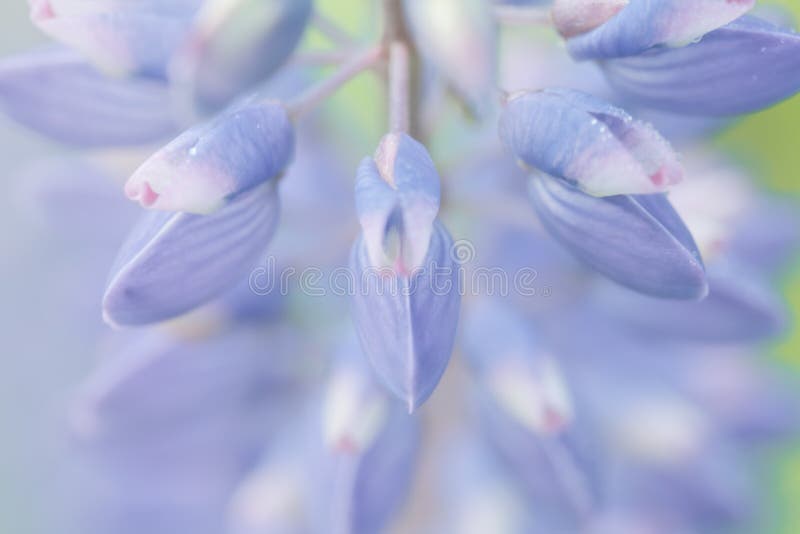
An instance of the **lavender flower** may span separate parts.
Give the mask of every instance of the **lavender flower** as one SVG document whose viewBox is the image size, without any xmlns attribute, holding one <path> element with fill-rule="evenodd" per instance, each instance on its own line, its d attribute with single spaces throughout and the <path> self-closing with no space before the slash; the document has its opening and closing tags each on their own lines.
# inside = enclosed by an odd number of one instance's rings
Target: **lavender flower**
<svg viewBox="0 0 800 534">
<path fill-rule="evenodd" d="M 48 295 L 49 311 L 69 328 L 90 308 L 95 319 L 79 331 L 103 358 L 75 389 L 68 413 L 70 507 L 77 524 L 59 532 L 199 534 L 434 532 L 582 533 L 715 532 L 745 529 L 756 513 L 763 484 L 747 466 L 763 447 L 797 436 L 796 384 L 763 364 L 758 348 L 787 329 L 785 304 L 771 282 L 799 244 L 795 204 L 760 192 L 746 172 L 705 141 L 712 131 L 730 125 L 722 119 L 770 106 L 800 91 L 799 37 L 790 30 L 750 15 L 753 0 L 592 0 L 518 1 L 384 0 L 376 10 L 358 9 L 360 25 L 381 33 L 355 37 L 327 16 L 321 2 L 273 0 L 30 0 L 32 22 L 59 44 L 0 60 L 0 108 L 18 123 L 78 152 L 45 161 L 15 178 L 26 183 L 26 211 L 36 215 L 50 263 L 73 263 L 65 290 Z M 369 71 L 385 81 L 385 107 L 364 94 L 346 111 L 314 113 L 340 88 Z"/>
</svg>

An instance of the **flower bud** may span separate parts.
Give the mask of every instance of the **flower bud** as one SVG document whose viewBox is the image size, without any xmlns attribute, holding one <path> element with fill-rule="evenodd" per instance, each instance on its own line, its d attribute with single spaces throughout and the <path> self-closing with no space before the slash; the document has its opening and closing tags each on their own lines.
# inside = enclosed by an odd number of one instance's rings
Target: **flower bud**
<svg viewBox="0 0 800 534">
<path fill-rule="evenodd" d="M 443 225 L 436 220 L 439 204 L 439 177 L 425 148 L 405 134 L 391 134 L 384 137 L 374 159 L 365 159 L 359 170 L 356 188 L 356 205 L 363 232 L 352 250 L 350 264 L 355 280 L 355 291 L 352 301 L 352 313 L 363 349 L 378 375 L 392 393 L 404 400 L 411 412 L 430 395 L 444 372 L 453 347 L 460 300 L 457 265 L 451 253 L 452 240 Z"/>
<path fill-rule="evenodd" d="M 125 191 L 128 197 L 151 209 L 207 214 L 215 211 L 236 195 L 277 177 L 286 169 L 292 158 L 294 146 L 293 128 L 286 109 L 278 102 L 246 104 L 225 112 L 210 122 L 191 128 L 162 148 L 141 165 L 127 181 Z"/>
<path fill-rule="evenodd" d="M 646 194 L 664 191 L 682 179 L 683 171 L 672 148 L 651 126 L 636 120 L 623 111 L 594 97 L 576 91 L 563 89 L 549 89 L 543 91 L 514 95 L 508 102 L 500 119 L 500 136 L 507 147 L 522 165 L 538 169 L 573 184 L 590 195 L 603 196 L 622 194 Z"/>
<path fill-rule="evenodd" d="M 622 285 L 648 295 L 664 298 L 681 299 L 701 299 L 709 292 L 703 262 L 691 235 L 664 195 L 624 195 L 596 198 L 585 194 L 560 180 L 539 173 L 531 179 L 530 197 L 542 223 L 549 233 L 585 264 Z"/>
</svg>

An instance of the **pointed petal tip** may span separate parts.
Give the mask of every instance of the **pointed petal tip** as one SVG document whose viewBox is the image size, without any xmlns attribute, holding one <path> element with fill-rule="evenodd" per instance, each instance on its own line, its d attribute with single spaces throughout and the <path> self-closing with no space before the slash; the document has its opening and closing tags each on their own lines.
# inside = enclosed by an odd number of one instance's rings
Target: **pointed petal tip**
<svg viewBox="0 0 800 534">
<path fill-rule="evenodd" d="M 131 200 L 138 203 L 144 208 L 152 208 L 158 200 L 160 195 L 155 192 L 147 181 L 138 182 L 132 179 L 125 184 L 125 195 Z"/>
<path fill-rule="evenodd" d="M 55 17 L 55 13 L 49 0 L 30 0 L 30 18 L 35 23 L 50 19 Z"/>
</svg>

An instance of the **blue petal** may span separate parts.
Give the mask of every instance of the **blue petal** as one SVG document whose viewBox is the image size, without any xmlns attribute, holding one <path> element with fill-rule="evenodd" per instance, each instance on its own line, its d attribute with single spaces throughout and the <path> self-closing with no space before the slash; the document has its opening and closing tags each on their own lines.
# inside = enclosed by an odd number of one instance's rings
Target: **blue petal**
<svg viewBox="0 0 800 534">
<path fill-rule="evenodd" d="M 113 268 L 103 301 L 104 316 L 108 323 L 119 325 L 139 325 L 161 321 L 184 313 L 219 295 L 242 279 L 268 245 L 277 223 L 279 207 L 278 198 L 273 183 L 267 183 L 238 197 L 227 206 L 209 217 L 182 213 L 154 212 L 145 215 L 134 230 L 123 247 Z"/>
<path fill-rule="evenodd" d="M 743 343 L 767 339 L 781 332 L 786 323 L 785 306 L 778 298 L 776 292 L 768 288 L 758 277 L 735 265 L 725 262 L 717 261 L 707 269 L 709 293 L 702 302 L 679 302 L 654 299 L 609 287 L 597 295 L 600 300 L 608 308 L 605 313 L 610 313 L 652 336 L 698 341 L 724 343 Z"/>
<path fill-rule="evenodd" d="M 294 149 L 294 131 L 286 109 L 278 102 L 255 103 L 238 106 L 220 115 L 210 122 L 190 128 L 153 155 L 135 171 L 126 184 L 125 191 L 130 198 L 139 201 L 145 208 L 196 213 L 212 213 L 233 196 L 280 175 L 290 163 Z"/>
<path fill-rule="evenodd" d="M 635 120 L 623 111 L 592 96 L 576 91 L 564 89 L 550 89 L 542 91 L 515 95 L 510 98 L 500 118 L 500 136 L 507 147 L 523 165 L 538 169 L 576 185 L 585 192 L 597 196 L 662 192 L 682 179 L 683 172 L 676 155 L 668 144 L 651 126 Z"/>
<path fill-rule="evenodd" d="M 577 59 L 602 59 L 635 55 L 655 46 L 664 45 L 673 47 L 685 45 L 722 26 L 741 16 L 754 6 L 754 0 L 725 1 L 713 0 L 631 0 L 628 5 L 605 23 L 590 31 L 570 38 L 567 42 L 570 53 Z"/>
<path fill-rule="evenodd" d="M 549 525 L 547 532 L 574 532 L 600 506 L 603 482 L 602 469 L 603 462 L 598 461 L 603 457 L 602 447 L 587 420 L 580 420 L 560 434 L 544 436 L 531 432 L 510 417 L 489 398 L 481 396 L 481 420 L 488 439 L 499 455 L 530 497 L 530 502 L 535 503 L 538 521 Z"/>
<path fill-rule="evenodd" d="M 122 81 L 107 78 L 73 52 L 64 49 L 51 48 L 26 53 L 0 62 L 0 103 L 5 113 L 20 123 L 44 135 L 61 142 L 81 147 L 104 147 L 151 143 L 169 137 L 179 131 L 179 125 L 170 112 L 170 99 L 168 89 L 163 83 L 141 80 Z"/>
<path fill-rule="evenodd" d="M 555 435 L 571 424 L 573 416 L 572 400 L 558 365 L 533 338 L 528 324 L 508 306 L 484 297 L 472 303 L 467 310 L 462 331 L 464 353 L 468 358 L 484 388 L 493 395 L 496 405 L 528 430 L 540 435 Z"/>
<path fill-rule="evenodd" d="M 173 60 L 170 71 L 170 76 L 173 82 L 191 92 L 201 108 L 216 109 L 224 106 L 237 95 L 265 80 L 284 64 L 299 43 L 311 15 L 312 0 L 281 0 L 270 2 L 240 0 L 231 8 L 222 11 L 218 6 L 231 2 L 217 1 L 208 2 L 195 20 L 186 41 Z"/>
<path fill-rule="evenodd" d="M 531 200 L 543 224 L 550 233 L 587 265 L 622 285 L 652 296 L 679 299 L 699 299 L 707 294 L 707 286 L 704 267 L 693 238 L 666 198 L 661 195 L 619 196 L 600 198 L 591 197 L 568 185 L 544 175 L 536 175 L 531 181 Z"/>
<path fill-rule="evenodd" d="M 31 9 L 31 18 L 35 25 L 52 38 L 78 51 L 100 68 L 114 75 L 138 75 L 165 79 L 167 62 L 185 35 L 196 8 L 196 3 L 162 4 L 170 8 L 164 8 L 155 3 L 112 2 L 81 6 L 76 9 L 68 4 L 66 8 L 60 4 L 52 5 L 51 0 L 34 0 Z"/>
<path fill-rule="evenodd" d="M 364 234 L 364 241 L 369 257 L 367 264 L 376 267 L 390 264 L 397 260 L 401 270 L 410 271 L 420 266 L 426 256 L 433 229 L 433 222 L 438 212 L 440 199 L 440 182 L 434 164 L 424 146 L 405 134 L 393 134 L 384 135 L 374 158 L 365 158 L 359 167 L 355 193 L 357 211 Z M 396 232 L 400 240 L 398 258 L 387 257 L 387 240 L 392 232 Z"/>
<path fill-rule="evenodd" d="M 114 337 L 115 350 L 81 387 L 72 420 L 78 448 L 80 472 L 88 479 L 78 498 L 87 503 L 85 532 L 97 534 L 146 532 L 164 534 L 179 532 L 219 532 L 217 526 L 223 519 L 231 493 L 251 466 L 286 402 L 270 389 L 295 383 L 296 371 L 272 365 L 278 358 L 264 358 L 264 346 L 272 346 L 273 356 L 290 347 L 286 338 L 254 330 L 242 330 L 235 334 L 220 336 L 198 343 L 181 343 L 160 330 Z"/>
<path fill-rule="evenodd" d="M 334 490 L 327 495 L 330 500 L 330 513 L 321 531 L 344 532 L 355 534 L 368 534 L 385 531 L 391 518 L 399 512 L 409 493 L 420 446 L 420 431 L 418 418 L 394 410 L 388 422 L 371 447 L 361 455 L 341 455 L 335 459 L 337 463 L 332 482 Z"/>
<path fill-rule="evenodd" d="M 393 394 L 406 402 L 410 411 L 421 405 L 431 394 L 445 370 L 452 351 L 459 313 L 460 295 L 458 268 L 451 256 L 452 240 L 443 226 L 437 222 L 434 226 L 427 257 L 423 268 L 408 275 L 400 275 L 389 269 L 376 269 L 371 265 L 364 237 L 354 245 L 350 262 L 355 284 L 351 307 L 354 321 L 363 348 L 378 375 Z"/>
<path fill-rule="evenodd" d="M 800 90 L 800 35 L 791 31 L 786 31 L 753 17 L 746 16 L 705 36 L 700 42 L 681 48 L 657 48 L 634 57 L 610 60 L 602 64 L 611 85 L 624 96 L 637 103 L 673 112 L 709 116 L 725 116 L 752 112 L 770 106 L 795 94 Z"/>
</svg>

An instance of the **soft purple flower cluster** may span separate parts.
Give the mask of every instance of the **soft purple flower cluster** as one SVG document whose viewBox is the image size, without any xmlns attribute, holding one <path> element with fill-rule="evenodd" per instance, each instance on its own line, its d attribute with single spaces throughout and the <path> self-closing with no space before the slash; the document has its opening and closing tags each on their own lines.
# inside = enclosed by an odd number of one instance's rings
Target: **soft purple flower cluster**
<svg viewBox="0 0 800 534">
<path fill-rule="evenodd" d="M 107 534 L 377 533 L 395 523 L 402 532 L 660 534 L 728 531 L 749 524 L 756 512 L 760 483 L 747 464 L 762 445 L 791 437 L 797 429 L 796 397 L 760 357 L 759 346 L 785 325 L 783 303 L 769 284 L 800 240 L 794 207 L 757 190 L 746 174 L 703 140 L 730 117 L 760 110 L 800 92 L 800 39 L 776 13 L 751 15 L 755 0 L 556 0 L 552 2 L 465 0 L 384 0 L 362 11 L 384 29 L 366 49 L 304 0 L 30 0 L 32 22 L 57 43 L 0 62 L 0 106 L 16 121 L 60 143 L 96 153 L 131 148 L 138 161 L 121 188 L 119 166 L 103 169 L 79 155 L 36 172 L 38 198 L 58 229 L 83 238 L 76 246 L 88 269 L 127 232 L 106 281 L 102 303 L 104 359 L 79 390 L 70 414 L 77 464 L 77 532 Z M 385 79 L 389 117 L 385 134 L 353 174 L 335 147 L 332 120 L 307 114 L 343 85 L 369 69 Z M 254 289 L 254 274 L 269 250 L 285 273 L 310 264 L 321 275 L 346 265 L 353 281 L 346 299 Z M 452 100 L 469 118 L 467 141 L 440 125 Z M 323 52 L 297 47 L 311 25 L 335 47 Z M 509 277 L 525 267 L 534 274 L 537 291 L 508 290 Z M 538 37 L 523 44 L 502 40 L 514 25 Z M 308 83 L 310 70 L 331 63 L 338 69 L 319 83 Z M 455 165 L 429 147 L 447 145 Z M 147 210 L 132 222 L 130 199 Z"/>
</svg>

